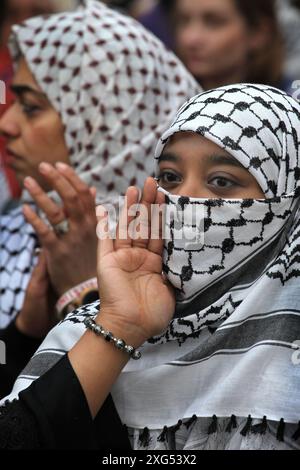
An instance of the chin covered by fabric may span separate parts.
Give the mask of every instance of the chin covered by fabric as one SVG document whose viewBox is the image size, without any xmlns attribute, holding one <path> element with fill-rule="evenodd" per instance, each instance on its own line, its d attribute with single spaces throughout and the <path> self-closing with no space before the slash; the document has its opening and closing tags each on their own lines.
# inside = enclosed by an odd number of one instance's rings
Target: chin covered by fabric
<svg viewBox="0 0 300 470">
<path fill-rule="evenodd" d="M 166 226 L 166 235 L 169 234 L 169 238 L 165 238 L 163 270 L 171 284 L 176 289 L 177 307 L 176 317 L 186 316 L 202 310 L 224 295 L 238 283 L 246 285 L 255 282 L 281 251 L 286 241 L 286 235 L 289 230 L 298 207 L 298 201 L 291 195 L 281 198 L 252 200 L 224 199 L 199 199 L 173 195 L 159 188 L 166 196 L 167 207 Z M 199 323 L 195 333 L 201 328 L 227 318 L 229 312 L 226 314 L 216 313 L 212 316 L 199 317 Z M 185 340 L 183 336 L 179 341 Z"/>
<path fill-rule="evenodd" d="M 299 248 L 300 225 L 298 187 L 300 108 L 298 104 L 279 90 L 264 86 L 243 84 L 225 87 L 198 95 L 182 107 L 172 125 L 163 136 L 156 153 L 157 158 L 171 135 L 182 130 L 201 133 L 234 155 L 255 177 L 265 192 L 266 200 L 238 200 L 200 199 L 167 195 L 167 203 L 181 212 L 180 218 L 170 222 L 169 238 L 165 242 L 163 261 L 166 274 L 176 290 L 177 304 L 175 315 L 164 333 L 147 341 L 141 348 L 141 361 L 129 361 L 112 389 L 112 396 L 121 419 L 127 426 L 134 448 L 165 449 L 231 449 L 244 448 L 259 449 L 300 448 L 300 396 L 299 342 L 300 337 Z M 50 333 L 39 350 L 18 379 L 10 399 L 48 369 L 64 352 L 69 350 L 85 331 L 84 318 L 97 314 L 99 307 L 97 303 L 79 309 L 70 315 Z M 202 207 L 203 246 L 191 247 L 189 226 L 193 205 Z M 174 235 L 185 226 L 188 243 Z M 262 165 L 250 166 L 259 155 Z M 253 129 L 245 137 L 245 127 Z"/>
</svg>

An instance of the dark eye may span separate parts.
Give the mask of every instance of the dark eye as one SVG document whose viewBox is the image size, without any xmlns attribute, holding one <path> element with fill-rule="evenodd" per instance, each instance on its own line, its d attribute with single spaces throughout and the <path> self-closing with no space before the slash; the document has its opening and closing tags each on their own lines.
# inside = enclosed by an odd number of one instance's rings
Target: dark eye
<svg viewBox="0 0 300 470">
<path fill-rule="evenodd" d="M 162 171 L 157 178 L 158 182 L 162 185 L 166 184 L 168 185 L 173 184 L 177 184 L 181 182 L 181 177 L 175 173 L 174 173 L 170 171 Z"/>
<path fill-rule="evenodd" d="M 22 110 L 25 115 L 29 117 L 30 117 L 37 113 L 41 108 L 39 106 L 35 105 L 25 104 L 24 103 L 20 106 L 22 106 Z"/>
<path fill-rule="evenodd" d="M 209 184 L 211 184 L 218 188 L 219 189 L 227 189 L 237 185 L 238 184 L 224 177 L 216 177 L 209 181 Z"/>
<path fill-rule="evenodd" d="M 213 13 L 209 13 L 205 15 L 204 16 L 204 21 L 206 25 L 207 26 L 211 28 L 217 28 L 221 27 L 226 24 L 226 19 L 220 16 L 214 15 Z"/>
<path fill-rule="evenodd" d="M 188 15 L 180 14 L 182 15 L 177 14 L 175 18 L 175 24 L 177 28 L 182 28 L 188 26 L 191 21 L 191 17 Z"/>
</svg>

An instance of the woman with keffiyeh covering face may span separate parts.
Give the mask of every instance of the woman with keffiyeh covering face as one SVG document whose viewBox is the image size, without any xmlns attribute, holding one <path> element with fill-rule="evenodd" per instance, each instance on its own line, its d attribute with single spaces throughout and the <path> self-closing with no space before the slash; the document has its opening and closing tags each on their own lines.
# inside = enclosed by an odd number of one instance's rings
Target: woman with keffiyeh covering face
<svg viewBox="0 0 300 470">
<path fill-rule="evenodd" d="M 136 22 L 109 9 L 99 2 L 87 1 L 84 8 L 74 12 L 32 19 L 14 28 L 10 46 L 16 68 L 13 89 L 16 95 L 16 102 L 1 119 L 0 129 L 7 139 L 11 163 L 21 183 L 25 185 L 22 202 L 32 202 L 32 197 L 45 212 L 51 224 L 56 225 L 68 216 L 69 232 L 61 238 L 66 245 L 78 247 L 65 259 L 55 256 L 52 242 L 52 260 L 48 249 L 47 265 L 56 293 L 60 295 L 69 288 L 96 274 L 95 252 L 90 248 L 96 245 L 94 208 L 86 191 L 87 186 L 95 188 L 97 202 L 117 204 L 119 195 L 123 194 L 129 184 L 143 185 L 146 176 L 153 171 L 151 158 L 157 138 L 180 104 L 198 90 L 198 86 L 173 54 L 165 50 L 162 44 Z M 36 236 L 31 226 L 25 223 L 21 207 L 1 218 L 0 225 L 1 254 L 0 259 L 0 328 L 6 326 L 22 308 L 26 288 L 35 262 Z M 39 168 L 40 162 L 53 163 L 60 162 L 69 163 L 84 182 L 80 183 L 72 169 L 59 171 L 53 167 Z M 64 210 L 51 202 L 45 191 L 52 197 L 56 195 L 50 189 L 57 190 L 64 203 Z M 59 265 L 60 278 L 55 283 L 55 268 Z M 32 210 L 24 210 L 28 220 L 32 220 Z M 87 195 L 79 198 L 80 191 Z"/>
<path fill-rule="evenodd" d="M 106 234 L 107 215 L 102 211 L 98 259 L 99 301 L 76 311 L 54 328 L 18 379 L 8 401 L 20 400 L 3 408 L 4 429 L 12 412 L 22 415 L 25 401 L 31 412 L 26 413 L 39 422 L 50 423 L 42 436 L 46 447 L 51 442 L 54 447 L 119 448 L 130 444 L 134 449 L 300 449 L 300 385 L 299 352 L 300 325 L 299 262 L 299 146 L 300 105 L 290 97 L 277 89 L 262 85 L 241 84 L 223 87 L 195 96 L 180 109 L 173 123 L 163 135 L 156 150 L 158 188 L 153 178 L 147 178 L 141 198 L 137 218 L 124 207 L 116 240 Z M 153 203 L 160 205 L 166 201 L 165 240 L 155 237 Z M 128 361 L 129 355 L 104 339 L 109 333 L 141 351 L 141 359 Z M 129 187 L 126 194 L 128 207 L 140 200 L 137 188 Z M 130 227 L 145 226 L 147 214 L 149 236 L 134 237 Z M 73 400 L 64 412 L 65 395 Z M 44 413 L 35 408 L 37 402 L 44 407 Z M 127 426 L 127 435 L 118 419 Z M 56 429 L 63 430 L 64 441 Z"/>
</svg>

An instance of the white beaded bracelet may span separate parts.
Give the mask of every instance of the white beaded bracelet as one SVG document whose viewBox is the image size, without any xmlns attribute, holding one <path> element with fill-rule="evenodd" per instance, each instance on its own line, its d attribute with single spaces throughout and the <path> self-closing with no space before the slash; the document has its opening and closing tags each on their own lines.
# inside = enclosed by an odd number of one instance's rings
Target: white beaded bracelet
<svg viewBox="0 0 300 470">
<path fill-rule="evenodd" d="M 84 325 L 98 336 L 103 336 L 105 340 L 109 342 L 113 342 L 117 349 L 125 351 L 132 359 L 137 360 L 141 358 L 141 351 L 137 350 L 132 346 L 127 345 L 123 339 L 119 339 L 114 337 L 113 333 L 104 329 L 101 325 L 96 323 L 92 318 L 89 317 L 84 320 Z"/>
</svg>

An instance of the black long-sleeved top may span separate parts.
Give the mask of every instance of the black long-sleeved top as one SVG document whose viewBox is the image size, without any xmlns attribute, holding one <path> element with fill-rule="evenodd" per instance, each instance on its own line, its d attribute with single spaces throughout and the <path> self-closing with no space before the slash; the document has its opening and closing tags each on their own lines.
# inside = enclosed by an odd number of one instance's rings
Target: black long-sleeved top
<svg viewBox="0 0 300 470">
<path fill-rule="evenodd" d="M 94 420 L 92 419 L 83 390 L 66 354 L 61 360 L 46 373 L 34 382 L 26 389 L 19 394 L 19 400 L 8 403 L 0 409 L 0 449 L 51 449 L 130 450 L 131 448 L 126 429 L 122 424 L 115 408 L 111 395 L 109 395 Z"/>
<path fill-rule="evenodd" d="M 33 338 L 19 331 L 14 320 L 4 329 L 0 329 L 0 341 L 4 342 L 6 346 L 6 364 L 0 364 L 0 398 L 7 396 L 10 392 L 17 377 L 27 364 L 44 339 L 44 337 L 40 338 Z M 99 296 L 97 291 L 91 290 L 93 291 L 88 292 L 82 300 L 82 304 L 84 305 L 98 300 Z"/>
<path fill-rule="evenodd" d="M 30 337 L 20 332 L 17 328 L 15 322 L 11 322 L 8 327 L 0 331 L 0 341 L 3 341 L 6 347 L 6 363 L 0 365 L 0 398 L 7 396 L 10 392 L 17 377 L 29 361 L 32 356 L 38 348 L 43 340 L 43 338 L 39 339 Z"/>
</svg>

